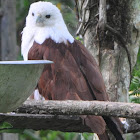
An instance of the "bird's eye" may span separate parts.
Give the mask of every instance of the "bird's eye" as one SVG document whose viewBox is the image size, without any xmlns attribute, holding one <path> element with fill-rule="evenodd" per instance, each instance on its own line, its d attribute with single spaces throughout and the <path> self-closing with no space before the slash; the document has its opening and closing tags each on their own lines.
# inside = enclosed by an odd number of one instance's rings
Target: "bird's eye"
<svg viewBox="0 0 140 140">
<path fill-rule="evenodd" d="M 34 16 L 34 13 L 32 13 L 32 16 Z"/>
<path fill-rule="evenodd" d="M 49 15 L 44 16 L 47 18 L 48 18 L 52 17 Z"/>
</svg>

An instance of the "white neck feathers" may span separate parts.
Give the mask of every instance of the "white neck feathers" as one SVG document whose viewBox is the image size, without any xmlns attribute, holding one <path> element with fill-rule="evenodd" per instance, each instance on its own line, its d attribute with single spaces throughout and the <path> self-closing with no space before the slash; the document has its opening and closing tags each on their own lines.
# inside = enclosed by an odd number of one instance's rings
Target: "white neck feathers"
<svg viewBox="0 0 140 140">
<path fill-rule="evenodd" d="M 66 25 L 61 23 L 60 25 L 59 23 L 55 25 L 56 26 L 41 28 L 36 28 L 36 31 L 34 39 L 37 43 L 42 44 L 46 39 L 50 38 L 57 43 L 63 43 L 61 42 L 67 43 L 68 40 L 71 44 L 72 43 L 74 42 L 74 38 L 72 36 L 69 32 L 66 26 L 64 26 Z"/>
<path fill-rule="evenodd" d="M 74 38 L 72 36 L 69 32 L 65 24 L 65 22 L 64 24 L 62 20 L 60 24 L 59 21 L 55 26 L 45 27 L 35 27 L 27 26 L 27 24 L 23 31 L 22 39 L 21 52 L 24 58 L 24 60 L 28 60 L 28 53 L 33 44 L 34 40 L 35 41 L 39 44 L 42 44 L 46 39 L 50 38 L 57 43 L 61 43 L 64 42 L 66 44 L 68 40 L 71 44 L 72 43 L 74 42 Z"/>
</svg>

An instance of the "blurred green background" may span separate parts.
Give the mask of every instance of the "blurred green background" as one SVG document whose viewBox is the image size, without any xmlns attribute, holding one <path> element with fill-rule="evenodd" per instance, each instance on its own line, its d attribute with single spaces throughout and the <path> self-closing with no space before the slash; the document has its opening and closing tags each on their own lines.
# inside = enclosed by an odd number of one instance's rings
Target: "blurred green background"
<svg viewBox="0 0 140 140">
<path fill-rule="evenodd" d="M 81 135 L 77 133 L 65 133 L 53 131 L 47 130 L 49 131 L 37 131 L 29 130 L 25 130 L 21 132 L 23 133 L 19 133 L 19 140 L 81 140 Z M 75 13 L 75 7 L 74 0 L 46 0 L 49 1 L 56 5 L 60 9 L 62 13 L 66 24 L 71 34 L 76 37 L 76 31 L 78 23 L 78 20 Z M 25 21 L 29 8 L 30 4 L 39 0 L 17 0 L 17 6 L 16 4 L 17 10 L 17 40 L 19 47 L 21 43 L 21 34 L 22 30 L 25 25 Z M 140 103 L 140 50 L 139 52 L 137 62 L 137 63 L 133 71 L 133 75 L 130 87 L 130 102 Z M 84 133 L 82 139 L 88 140 L 92 140 L 93 138 L 93 134 L 90 134 Z M 19 55 L 19 59 L 22 59 L 21 55 L 20 57 Z"/>
</svg>

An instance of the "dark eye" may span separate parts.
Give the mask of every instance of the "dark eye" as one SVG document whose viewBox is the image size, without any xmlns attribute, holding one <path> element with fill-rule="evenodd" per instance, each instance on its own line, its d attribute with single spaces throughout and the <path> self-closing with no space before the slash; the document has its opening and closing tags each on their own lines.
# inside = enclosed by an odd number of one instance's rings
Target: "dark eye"
<svg viewBox="0 0 140 140">
<path fill-rule="evenodd" d="M 49 15 L 44 16 L 47 18 L 48 18 L 52 17 Z"/>
<path fill-rule="evenodd" d="M 32 16 L 34 16 L 34 13 L 32 13 Z"/>
</svg>

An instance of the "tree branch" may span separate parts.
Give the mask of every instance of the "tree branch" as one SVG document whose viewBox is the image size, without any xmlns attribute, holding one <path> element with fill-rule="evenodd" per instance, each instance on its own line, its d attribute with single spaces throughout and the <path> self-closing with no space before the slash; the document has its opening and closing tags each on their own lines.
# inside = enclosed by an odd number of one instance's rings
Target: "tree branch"
<svg viewBox="0 0 140 140">
<path fill-rule="evenodd" d="M 126 133 L 133 133 L 140 132 L 140 124 L 137 123 L 136 120 L 132 119 L 131 119 L 127 120 L 127 121 L 129 125 L 128 129 L 127 129 Z"/>
<path fill-rule="evenodd" d="M 27 100 L 21 107 L 20 106 L 17 110 L 18 113 L 22 113 L 41 114 L 48 114 L 48 113 L 56 115 L 93 115 L 106 116 L 110 116 L 128 118 L 140 118 L 140 104 L 129 103 L 113 102 L 95 101 L 74 101 L 70 100 L 66 101 L 31 101 Z"/>
<path fill-rule="evenodd" d="M 9 123 L 14 127 L 11 129 L 25 129 L 42 130 L 50 130 L 66 132 L 92 132 L 88 126 L 83 125 L 81 118 L 77 116 L 73 116 L 55 115 L 47 115 L 29 114 L 0 114 L 0 122 L 4 122 L 4 121 Z"/>
<path fill-rule="evenodd" d="M 80 34 L 85 22 L 85 19 L 87 7 L 89 3 L 89 0 L 87 0 L 83 2 L 82 9 L 83 9 L 82 12 L 83 10 L 82 16 L 80 20 L 82 20 L 79 22 L 81 22 L 78 29 L 76 33 L 76 35 L 79 35 Z"/>
<path fill-rule="evenodd" d="M 99 115 L 120 116 L 125 116 L 129 117 L 129 115 L 134 117 L 139 118 L 138 117 L 140 113 L 140 105 L 138 104 L 126 103 L 121 103 L 97 101 L 36 101 L 28 100 L 20 107 L 16 110 L 16 113 L 11 113 L 6 114 L 0 113 L 0 123 L 5 121 L 11 124 L 14 127 L 11 129 L 23 129 L 44 130 L 54 130 L 66 132 L 92 132 L 90 128 L 84 124 L 80 117 L 75 115 L 68 115 L 71 114 L 92 114 Z M 137 124 L 135 120 L 129 120 L 130 124 L 130 127 L 126 130 L 125 128 L 124 133 L 126 133 L 136 132 L 140 131 L 140 124 Z M 66 115 L 56 115 L 57 114 L 68 114 Z M 117 115 L 117 114 L 121 114 L 122 115 Z M 109 110 L 112 109 L 113 107 L 113 110 Z M 114 114 L 113 112 L 114 109 Z M 52 114 L 47 114 L 50 113 Z"/>
<path fill-rule="evenodd" d="M 100 0 L 99 5 L 99 28 L 102 30 L 104 30 L 106 25 L 107 20 L 106 13 L 106 0 Z"/>
</svg>

